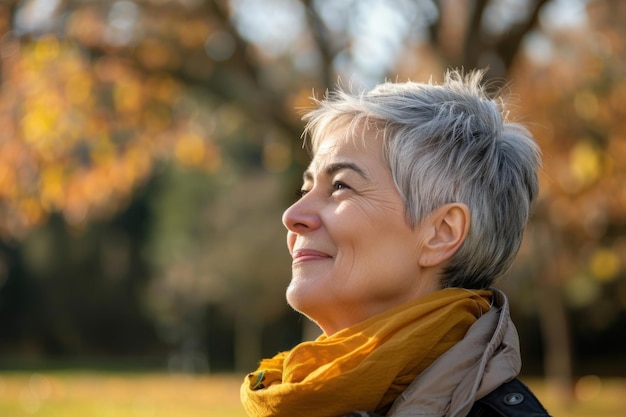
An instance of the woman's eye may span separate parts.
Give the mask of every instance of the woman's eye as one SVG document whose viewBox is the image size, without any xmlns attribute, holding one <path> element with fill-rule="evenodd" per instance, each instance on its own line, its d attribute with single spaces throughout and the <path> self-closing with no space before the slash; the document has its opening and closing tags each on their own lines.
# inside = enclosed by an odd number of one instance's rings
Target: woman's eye
<svg viewBox="0 0 626 417">
<path fill-rule="evenodd" d="M 336 181 L 332 183 L 334 190 L 339 190 L 350 189 L 350 187 L 346 184 L 344 182 L 338 181 Z"/>
<path fill-rule="evenodd" d="M 336 181 L 332 183 L 333 192 L 342 190 L 351 189 L 347 184 L 341 181 Z M 296 190 L 295 194 L 296 194 L 297 198 L 301 198 L 308 194 L 310 190 L 302 188 L 303 189 Z"/>
</svg>

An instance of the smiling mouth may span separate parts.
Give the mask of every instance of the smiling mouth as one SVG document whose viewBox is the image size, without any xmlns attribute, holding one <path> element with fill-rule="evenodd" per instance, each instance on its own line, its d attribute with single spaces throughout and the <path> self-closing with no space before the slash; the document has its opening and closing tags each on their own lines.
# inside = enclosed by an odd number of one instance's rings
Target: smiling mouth
<svg viewBox="0 0 626 417">
<path fill-rule="evenodd" d="M 294 251 L 292 255 L 293 259 L 292 265 L 293 264 L 303 263 L 306 262 L 324 260 L 333 259 L 330 255 L 322 252 L 310 249 L 299 249 Z"/>
</svg>

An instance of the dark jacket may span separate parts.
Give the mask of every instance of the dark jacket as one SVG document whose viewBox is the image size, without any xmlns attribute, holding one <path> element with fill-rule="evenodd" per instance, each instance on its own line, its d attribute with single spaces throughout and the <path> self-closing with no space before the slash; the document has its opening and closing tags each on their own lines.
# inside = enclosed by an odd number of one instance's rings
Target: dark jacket
<svg viewBox="0 0 626 417">
<path fill-rule="evenodd" d="M 507 383 L 503 384 L 491 393 L 475 402 L 467 417 L 549 417 L 549 414 L 540 402 L 528 387 L 517 378 Z"/>
</svg>

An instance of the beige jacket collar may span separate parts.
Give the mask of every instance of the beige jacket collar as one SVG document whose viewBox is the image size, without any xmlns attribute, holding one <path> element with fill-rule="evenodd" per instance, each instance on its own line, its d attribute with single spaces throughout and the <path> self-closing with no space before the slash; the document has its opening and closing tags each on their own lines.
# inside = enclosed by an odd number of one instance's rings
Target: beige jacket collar
<svg viewBox="0 0 626 417">
<path fill-rule="evenodd" d="M 516 377 L 521 369 L 518 334 L 510 318 L 508 301 L 503 292 L 494 289 L 493 302 L 491 310 L 479 318 L 469 330 L 464 339 L 449 350 L 415 379 L 396 401 L 387 415 L 389 417 L 462 417 L 468 414 L 474 402 L 504 383 Z"/>
</svg>

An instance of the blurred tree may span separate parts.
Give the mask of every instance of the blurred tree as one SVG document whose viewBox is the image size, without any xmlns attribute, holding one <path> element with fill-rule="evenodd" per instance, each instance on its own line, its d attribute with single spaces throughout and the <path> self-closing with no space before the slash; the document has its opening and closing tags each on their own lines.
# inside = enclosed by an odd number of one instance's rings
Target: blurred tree
<svg viewBox="0 0 626 417">
<path fill-rule="evenodd" d="M 528 237 L 529 249 L 526 267 L 532 268 L 541 297 L 541 305 L 546 343 L 546 369 L 549 375 L 568 377 L 563 371 L 572 357 L 568 345 L 570 326 L 565 325 L 565 307 L 581 317 L 573 330 L 579 333 L 578 341 L 589 343 L 595 339 L 597 348 L 600 335 L 610 327 L 618 328 L 625 316 L 626 288 L 623 260 L 626 254 L 625 228 L 626 222 L 626 192 L 622 184 L 626 181 L 624 163 L 626 156 L 623 106 L 618 105 L 626 92 L 626 68 L 623 20 L 626 16 L 626 6 L 623 2 L 597 1 L 588 3 L 584 29 L 556 26 L 532 37 L 523 60 L 513 75 L 525 97 L 520 109 L 533 122 L 532 129 L 540 140 L 545 157 L 542 186 L 542 197 Z M 604 351 L 608 358 L 619 359 L 624 346 L 606 344 Z"/>
<path fill-rule="evenodd" d="M 548 371 L 568 381 L 570 373 L 568 330 L 565 306 L 588 307 L 606 288 L 617 288 L 613 309 L 593 311 L 599 323 L 625 309 L 623 258 L 623 193 L 619 161 L 624 157 L 619 101 L 625 93 L 621 25 L 625 6 L 609 0 L 472 0 L 433 1 L 425 0 L 337 2 L 326 0 L 123 0 L 103 2 L 24 0 L 0 4 L 0 237 L 16 246 L 58 213 L 74 234 L 100 233 L 92 239 L 105 239 L 105 233 L 91 231 L 90 224 L 110 222 L 144 191 L 148 202 L 148 230 L 136 244 L 141 247 L 130 255 L 141 266 L 134 294 L 141 294 L 145 309 L 167 340 L 179 345 L 181 362 L 202 363 L 197 356 L 207 342 L 198 338 L 207 304 L 217 304 L 239 319 L 238 365 L 244 368 L 258 356 L 257 331 L 285 307 L 281 299 L 288 273 L 279 215 L 288 198 L 279 191 L 297 186 L 306 157 L 301 149 L 299 109 L 308 106 L 310 93 L 321 94 L 339 82 L 368 87 L 386 78 L 426 79 L 448 67 L 489 67 L 489 80 L 513 80 L 512 92 L 522 91 L 523 102 L 515 113 L 527 115 L 546 154 L 544 189 L 525 253 L 532 258 L 515 273 L 532 273 L 545 296 L 542 312 Z"/>
<path fill-rule="evenodd" d="M 236 342 L 235 362 L 238 368 L 244 370 L 254 367 L 260 356 L 263 325 L 272 321 L 285 312 L 284 291 L 288 283 L 290 261 L 284 246 L 284 230 L 277 218 L 277 209 L 284 198 L 285 181 L 275 175 L 265 175 L 261 172 L 236 179 L 228 176 L 211 179 L 193 172 L 173 168 L 165 179 L 171 184 L 163 183 L 153 202 L 158 221 L 153 228 L 149 255 L 156 263 L 146 299 L 166 339 L 181 347 L 174 366 L 189 370 L 201 363 L 208 341 L 202 339 L 207 324 L 206 319 L 207 304 L 220 305 L 222 311 L 234 318 Z"/>
</svg>

